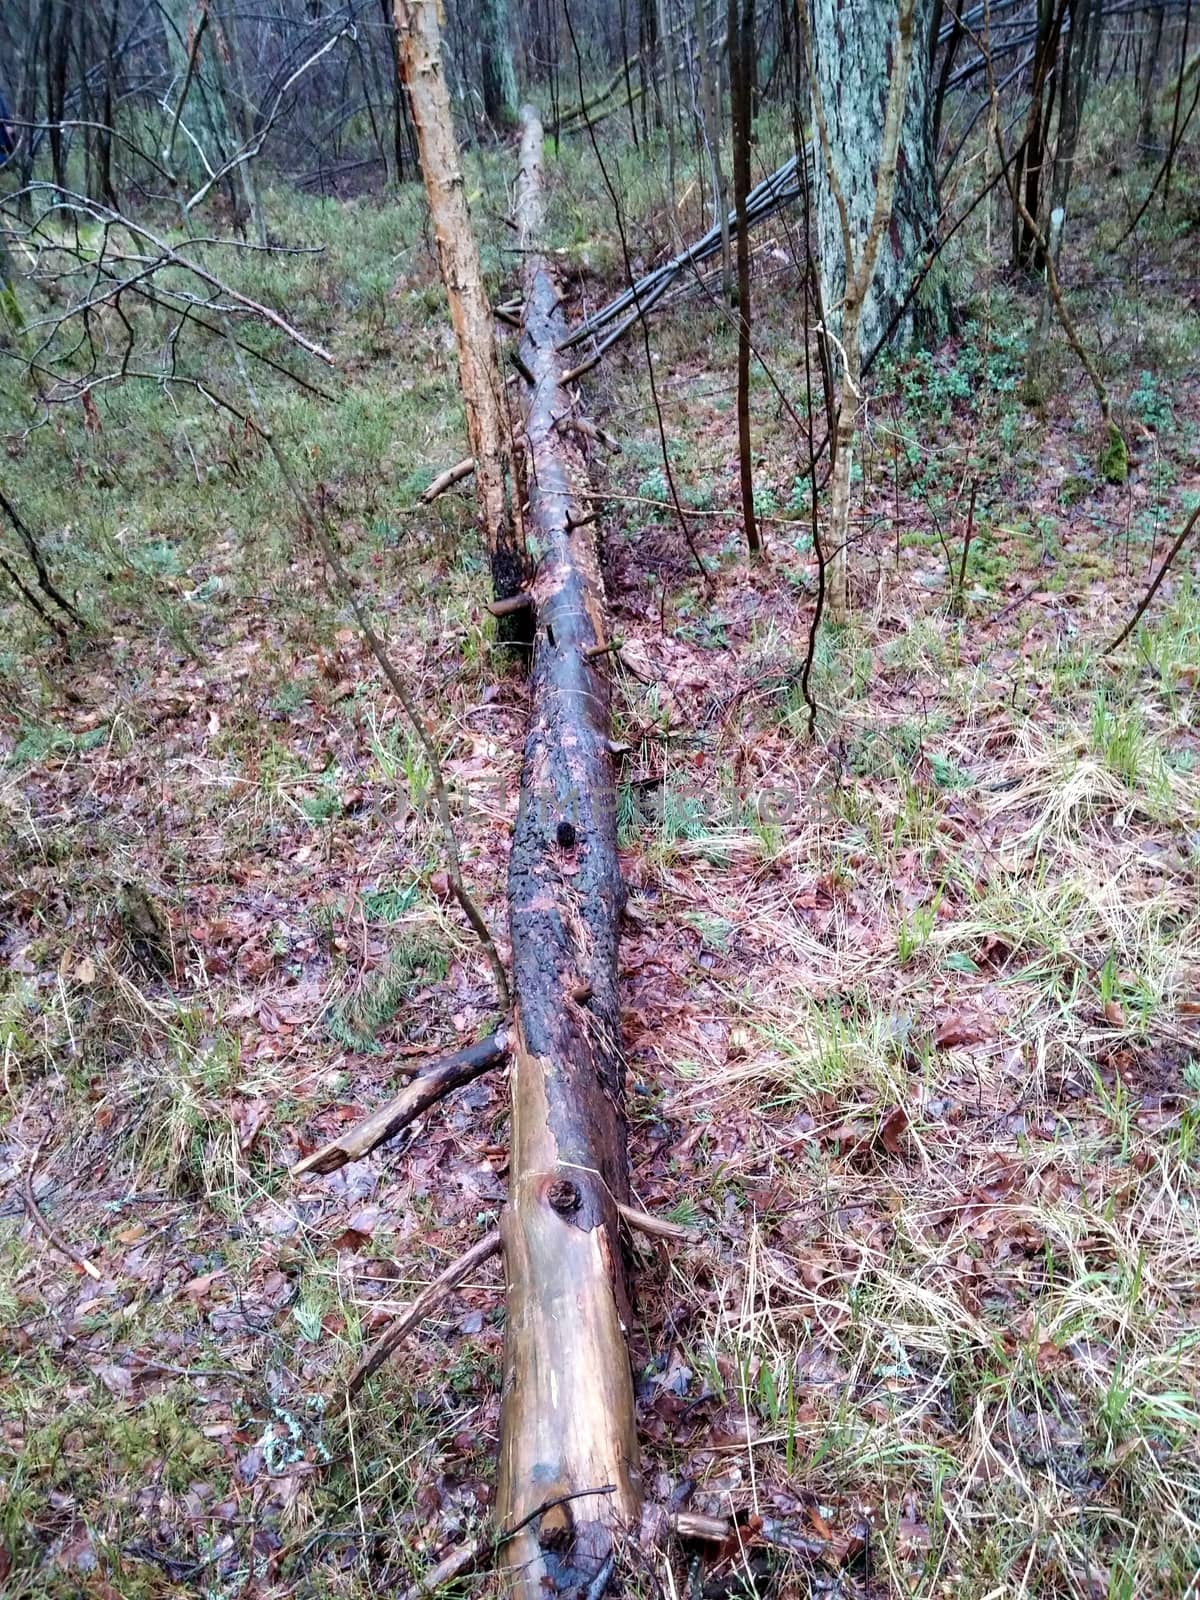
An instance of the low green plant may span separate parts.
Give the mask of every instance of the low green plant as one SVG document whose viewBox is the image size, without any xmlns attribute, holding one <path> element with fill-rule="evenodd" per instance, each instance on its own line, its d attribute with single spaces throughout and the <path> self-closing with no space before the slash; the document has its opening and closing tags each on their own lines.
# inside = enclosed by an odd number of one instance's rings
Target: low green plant
<svg viewBox="0 0 1200 1600">
<path fill-rule="evenodd" d="M 444 948 L 424 936 L 410 935 L 399 941 L 385 964 L 364 979 L 355 994 L 334 1004 L 325 1013 L 325 1028 L 330 1037 L 349 1050 L 376 1055 L 382 1050 L 381 1035 L 394 1024 L 414 991 L 420 985 L 435 982 L 444 977 L 448 967 L 448 958 Z"/>
</svg>

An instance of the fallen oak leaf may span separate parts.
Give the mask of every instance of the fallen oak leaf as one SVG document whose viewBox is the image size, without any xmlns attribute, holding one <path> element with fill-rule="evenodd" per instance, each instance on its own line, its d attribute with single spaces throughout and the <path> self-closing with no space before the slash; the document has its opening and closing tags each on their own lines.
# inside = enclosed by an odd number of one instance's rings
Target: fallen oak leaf
<svg viewBox="0 0 1200 1600">
<path fill-rule="evenodd" d="M 985 1020 L 980 1017 L 956 1012 L 944 1019 L 937 1029 L 934 1039 L 936 1047 L 940 1049 L 952 1049 L 979 1042 L 988 1036 L 988 1028 Z"/>
<path fill-rule="evenodd" d="M 187 1297 L 198 1302 L 207 1297 L 214 1283 L 219 1279 L 227 1275 L 228 1268 L 220 1268 L 207 1273 L 194 1277 L 181 1286 L 176 1295 L 177 1299 Z"/>
<path fill-rule="evenodd" d="M 896 1156 L 901 1155 L 901 1142 L 909 1127 L 909 1117 L 903 1107 L 896 1106 L 886 1116 L 880 1126 L 877 1137 L 878 1141 L 889 1154 Z"/>
</svg>

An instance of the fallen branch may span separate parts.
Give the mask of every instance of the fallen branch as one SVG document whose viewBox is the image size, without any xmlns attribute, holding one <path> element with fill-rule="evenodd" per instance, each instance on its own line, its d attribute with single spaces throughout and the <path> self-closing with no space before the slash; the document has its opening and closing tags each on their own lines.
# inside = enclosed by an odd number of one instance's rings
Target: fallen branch
<svg viewBox="0 0 1200 1600">
<path fill-rule="evenodd" d="M 422 504 L 430 504 L 442 494 L 455 485 L 473 474 L 475 470 L 475 461 L 471 455 L 462 459 L 436 476 L 421 494 L 419 498 Z"/>
<path fill-rule="evenodd" d="M 30 1221 L 38 1228 L 53 1247 L 95 1281 L 101 1281 L 102 1274 L 96 1266 L 68 1244 L 43 1215 L 38 1205 L 33 1188 L 33 1177 L 45 1139 L 44 1135 L 35 1148 L 23 1177 L 23 1199 Z"/>
<path fill-rule="evenodd" d="M 693 1243 L 701 1239 L 698 1231 L 656 1216 L 637 1207 L 617 1202 L 617 1212 L 630 1228 L 647 1236 L 672 1241 Z"/>
<path fill-rule="evenodd" d="M 472 1271 L 492 1258 L 502 1248 L 499 1230 L 492 1230 L 452 1263 L 418 1295 L 405 1313 L 380 1336 L 361 1363 L 356 1367 L 347 1384 L 347 1397 L 354 1397 L 368 1378 L 380 1367 L 411 1331 L 421 1323 L 451 1290 L 458 1286 Z"/>
<path fill-rule="evenodd" d="M 53 583 L 46 564 L 36 540 L 8 497 L 0 489 L 0 507 L 23 543 L 36 571 L 39 588 L 71 621 L 81 626 L 84 619 Z"/>
<path fill-rule="evenodd" d="M 500 1029 L 487 1038 L 433 1064 L 419 1073 L 400 1093 L 378 1110 L 293 1166 L 289 1173 L 294 1179 L 310 1172 L 328 1174 L 353 1161 L 358 1161 L 399 1132 L 450 1092 L 471 1082 L 506 1059 L 508 1040 L 504 1030 Z"/>
<path fill-rule="evenodd" d="M 1183 529 L 1168 552 L 1146 593 L 1126 625 L 1102 653 L 1106 655 L 1116 650 L 1130 635 L 1152 602 L 1168 571 L 1200 518 L 1200 504 L 1193 511 Z"/>
<path fill-rule="evenodd" d="M 490 1538 L 481 1537 L 455 1547 L 422 1578 L 405 1592 L 403 1600 L 423 1600 L 454 1578 L 477 1568 L 485 1550 L 494 1560 L 505 1541 L 513 1537 L 532 1521 L 549 1511 L 586 1496 L 611 1494 L 616 1489 L 614 1485 L 606 1484 L 554 1496 L 539 1503 L 515 1527 L 496 1531 Z M 589 1596 L 594 1592 L 597 1597 L 604 1593 L 603 1585 L 592 1584 L 588 1591 Z"/>
<path fill-rule="evenodd" d="M 786 1550 L 813 1559 L 829 1561 L 830 1543 L 797 1533 L 779 1518 L 755 1518 L 745 1532 L 746 1544 L 759 1543 Z M 682 1539 L 728 1546 L 738 1540 L 739 1524 L 733 1519 L 709 1516 L 699 1513 L 681 1511 L 667 1515 L 669 1526 Z"/>
<path fill-rule="evenodd" d="M 402 1600 L 424 1600 L 453 1580 L 466 1574 L 475 1568 L 486 1545 L 486 1540 L 476 1539 L 456 1546 L 421 1578 L 404 1592 Z"/>
<path fill-rule="evenodd" d="M 532 595 L 527 592 L 523 592 L 506 598 L 489 603 L 486 609 L 493 616 L 499 618 L 533 607 L 534 603 Z"/>
<path fill-rule="evenodd" d="M 562 341 L 562 349 L 573 348 L 589 337 L 596 337 L 598 342 L 593 354 L 599 356 L 638 322 L 640 316 L 657 304 L 685 271 L 717 254 L 722 247 L 722 228 L 717 224 L 691 245 L 647 273 L 575 327 Z M 752 226 L 768 218 L 800 197 L 803 191 L 798 159 L 793 156 L 750 191 L 745 202 L 747 227 Z M 730 212 L 727 227 L 736 227 L 736 215 Z M 607 328 L 611 330 L 602 336 L 600 331 Z"/>
</svg>

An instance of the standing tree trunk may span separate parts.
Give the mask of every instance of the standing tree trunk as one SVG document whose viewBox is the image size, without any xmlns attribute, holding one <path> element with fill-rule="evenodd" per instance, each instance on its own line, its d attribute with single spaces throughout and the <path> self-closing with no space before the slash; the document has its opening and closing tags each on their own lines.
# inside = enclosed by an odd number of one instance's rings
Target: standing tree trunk
<svg viewBox="0 0 1200 1600">
<path fill-rule="evenodd" d="M 897 19 L 896 0 L 858 0 L 851 6 L 836 0 L 809 0 L 813 83 L 824 105 L 829 136 L 829 162 L 816 162 L 814 190 L 822 297 L 831 331 L 840 337 L 838 310 L 846 293 L 847 272 L 841 215 L 832 177 L 843 195 L 856 256 L 871 224 L 876 194 L 876 170 L 882 145 Z M 930 25 L 933 0 L 915 0 L 912 63 L 901 131 L 892 215 L 860 317 L 862 354 L 874 349 L 891 325 L 918 274 L 937 231 L 939 208 L 932 135 Z M 914 339 L 927 346 L 939 342 L 949 329 L 949 289 L 935 268 L 892 333 L 896 344 Z"/>
<path fill-rule="evenodd" d="M 255 135 L 255 116 L 249 96 L 243 44 L 238 32 L 238 18 L 230 7 L 224 19 L 213 5 L 210 9 L 215 35 L 218 82 L 228 121 L 236 131 L 236 136 L 242 150 L 249 147 Z M 264 248 L 268 242 L 267 229 L 258 191 L 253 157 L 241 162 L 237 169 L 243 207 L 257 242 Z M 236 79 L 236 95 L 230 96 L 224 70 L 225 61 L 231 61 Z"/>
<path fill-rule="evenodd" d="M 1045 264 L 1039 242 L 1050 122 L 1054 98 L 1054 77 L 1063 22 L 1069 0 L 1038 0 L 1038 24 L 1025 135 L 1015 154 L 1015 173 L 1017 190 L 1023 192 L 1022 204 L 1013 208 L 1013 264 L 1026 270 L 1044 271 Z"/>
<path fill-rule="evenodd" d="M 1165 5 L 1162 0 L 1150 10 L 1149 32 L 1141 59 L 1138 81 L 1140 109 L 1137 140 L 1140 151 L 1145 152 L 1151 144 L 1153 132 L 1153 116 L 1158 63 L 1163 29 Z"/>
<path fill-rule="evenodd" d="M 806 0 L 800 0 L 800 18 L 805 44 L 813 112 L 819 136 L 820 161 L 815 164 L 838 224 L 836 238 L 826 238 L 820 226 L 819 278 L 826 325 L 833 323 L 840 361 L 830 494 L 830 539 L 826 557 L 827 602 L 834 622 L 844 621 L 849 609 L 849 538 L 852 457 L 862 399 L 863 326 L 869 309 L 881 319 L 881 296 L 871 294 L 886 235 L 892 243 L 891 272 L 885 280 L 892 293 L 905 293 L 906 283 L 895 276 L 895 193 L 898 182 L 914 47 L 915 0 L 900 0 L 897 28 L 893 37 L 876 41 L 878 60 L 890 64 L 878 140 L 854 152 L 854 161 L 847 161 L 850 125 L 844 100 L 826 101 L 827 67 L 819 68 L 814 58 L 817 45 Z M 873 129 L 876 101 L 872 95 L 857 107 Z M 830 0 L 817 0 L 834 35 L 840 34 L 837 19 L 828 17 Z M 841 13 L 847 31 L 863 16 L 857 11 Z M 849 77 L 837 85 L 852 94 Z M 841 119 L 830 116 L 840 105 Z"/>
<path fill-rule="evenodd" d="M 478 15 L 480 32 L 482 90 L 485 114 L 494 127 L 504 129 L 515 127 L 519 116 L 518 91 L 511 50 L 509 13 L 507 0 L 480 0 Z"/>
<path fill-rule="evenodd" d="M 574 431 L 556 426 L 574 413 L 562 384 L 564 323 L 558 290 L 538 249 L 541 231 L 539 181 L 542 132 L 535 111 L 525 109 L 518 214 L 525 265 L 525 315 L 521 354 L 533 381 L 526 426 L 530 462 L 528 519 L 543 553 L 532 590 L 536 616 L 529 725 L 509 874 L 514 1012 L 510 1197 L 501 1225 L 508 1279 L 497 1515 L 498 1528 L 519 1530 L 501 1546 L 517 1595 L 532 1600 L 568 1590 L 584 1595 L 607 1565 L 618 1530 L 637 1526 L 641 1505 L 632 1377 L 624 1336 L 632 1321 L 618 1229 L 618 1207 L 628 1200 L 628 1163 L 615 957 L 624 894 L 616 850 L 614 773 L 609 741 L 608 623 L 595 537 L 576 493 L 586 486 L 586 467 Z"/>
<path fill-rule="evenodd" d="M 61 188 L 67 187 L 67 148 L 62 125 L 65 116 L 66 82 L 71 39 L 71 12 L 64 0 L 60 0 L 50 8 L 45 47 L 45 87 L 46 117 L 54 181 Z"/>
<path fill-rule="evenodd" d="M 454 133 L 449 93 L 442 67 L 438 22 L 438 0 L 396 0 L 395 12 L 402 71 L 416 131 L 420 163 L 431 209 L 442 280 L 446 288 L 457 346 L 470 449 L 474 460 L 478 503 L 497 599 L 517 595 L 524 587 L 525 561 L 510 502 L 512 460 L 489 303 L 467 202 L 460 156 Z"/>
<path fill-rule="evenodd" d="M 163 0 L 161 7 L 163 30 L 172 76 L 170 99 L 172 116 L 179 124 L 169 165 L 180 168 L 191 186 L 218 169 L 224 160 L 230 141 L 223 102 L 216 98 L 204 58 L 204 37 L 211 19 L 208 8 L 192 4 L 192 0 Z"/>
<path fill-rule="evenodd" d="M 713 225 L 719 226 L 721 233 L 722 292 L 724 304 L 732 304 L 732 276 L 728 203 L 726 183 L 721 157 L 719 74 L 713 65 L 704 0 L 694 0 L 694 16 L 699 82 L 699 101 L 703 134 L 709 162 L 712 187 Z"/>
<path fill-rule="evenodd" d="M 1059 112 L 1057 141 L 1054 156 L 1050 200 L 1051 214 L 1060 210 L 1065 217 L 1073 174 L 1083 105 L 1087 94 L 1093 38 L 1100 22 L 1091 0 L 1083 0 L 1083 4 L 1073 3 L 1068 27 L 1062 47 L 1059 86 Z"/>
<path fill-rule="evenodd" d="M 401 53 L 391 0 L 379 0 L 388 51 L 391 58 L 391 70 L 393 113 L 393 152 L 394 170 L 391 178 L 398 184 L 404 180 L 407 159 L 413 143 L 408 104 L 403 84 Z"/>
<path fill-rule="evenodd" d="M 739 473 L 744 527 L 749 551 L 756 555 L 761 547 L 754 502 L 753 457 L 750 410 L 751 318 L 750 242 L 745 201 L 750 188 L 751 101 L 749 63 L 754 51 L 753 32 L 753 0 L 728 0 L 728 51 L 730 60 L 734 197 L 737 226 L 738 336 L 737 408 L 739 437 Z"/>
</svg>

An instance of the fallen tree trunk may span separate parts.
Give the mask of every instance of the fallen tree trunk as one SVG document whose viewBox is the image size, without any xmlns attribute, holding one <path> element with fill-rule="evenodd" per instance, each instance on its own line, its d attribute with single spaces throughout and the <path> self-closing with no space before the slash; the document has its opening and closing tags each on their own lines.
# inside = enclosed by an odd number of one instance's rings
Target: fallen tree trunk
<svg viewBox="0 0 1200 1600">
<path fill-rule="evenodd" d="M 573 405 L 562 384 L 564 324 L 557 285 L 541 255 L 540 122 L 525 108 L 517 218 L 526 265 L 522 362 L 532 381 L 528 402 L 528 525 L 543 555 L 531 591 L 536 622 L 531 680 L 531 710 L 509 874 L 514 1010 L 511 1049 L 512 1122 L 509 1202 L 501 1223 L 508 1280 L 497 1519 L 515 1591 L 528 1599 L 595 1584 L 612 1556 L 619 1531 L 637 1526 L 641 1508 L 632 1378 L 625 1338 L 631 1315 L 618 1231 L 619 1208 L 628 1201 L 628 1158 L 615 964 L 623 893 L 617 855 L 610 729 L 606 609 L 578 430 L 558 427 Z"/>
</svg>

